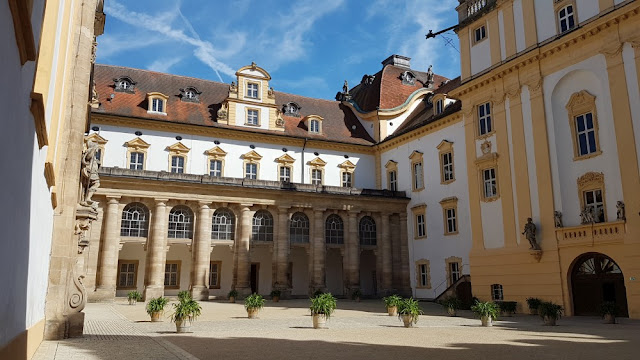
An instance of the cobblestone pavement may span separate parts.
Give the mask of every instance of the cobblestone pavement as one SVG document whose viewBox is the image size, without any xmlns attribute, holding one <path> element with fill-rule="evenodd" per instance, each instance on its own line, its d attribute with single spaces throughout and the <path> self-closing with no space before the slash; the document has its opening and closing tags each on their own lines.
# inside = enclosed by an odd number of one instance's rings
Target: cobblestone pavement
<svg viewBox="0 0 640 360">
<path fill-rule="evenodd" d="M 637 359 L 640 341 L 640 321 L 623 319 L 617 325 L 605 325 L 596 317 L 561 318 L 557 327 L 543 327 L 539 318 L 527 315 L 503 318 L 492 328 L 481 328 L 478 320 L 473 318 L 470 312 L 462 311 L 459 317 L 447 317 L 439 306 L 429 303 L 421 303 L 426 313 L 414 328 L 405 329 L 397 318 L 387 316 L 379 299 L 357 303 L 345 300 L 338 300 L 338 309 L 328 322 L 328 329 L 312 330 L 307 300 L 290 300 L 277 303 L 267 302 L 258 319 L 248 319 L 242 304 L 232 304 L 218 301 L 202 302 L 203 314 L 192 326 L 192 333 L 176 334 L 174 325 L 166 319 L 159 323 L 150 323 L 142 303 L 132 307 L 120 300 L 112 304 L 89 304 L 86 308 L 85 335 L 81 338 L 43 342 L 35 356 L 35 360 L 50 359 L 136 359 L 279 359 L 388 359 L 393 358 L 422 359 Z"/>
</svg>

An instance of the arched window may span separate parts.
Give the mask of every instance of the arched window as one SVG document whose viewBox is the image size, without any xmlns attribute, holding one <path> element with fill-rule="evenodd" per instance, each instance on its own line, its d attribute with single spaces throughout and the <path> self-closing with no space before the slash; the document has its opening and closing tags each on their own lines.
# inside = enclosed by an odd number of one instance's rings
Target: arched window
<svg viewBox="0 0 640 360">
<path fill-rule="evenodd" d="M 168 234 L 168 238 L 187 239 L 192 239 L 193 223 L 193 216 L 191 211 L 188 207 L 184 206 L 176 206 L 171 210 L 169 215 Z"/>
<path fill-rule="evenodd" d="M 325 226 L 325 240 L 327 244 L 344 244 L 344 226 L 343 221 L 339 215 L 333 214 L 326 219 Z"/>
<path fill-rule="evenodd" d="M 213 240 L 235 240 L 235 217 L 232 211 L 228 209 L 224 208 L 216 210 L 213 216 L 211 238 Z"/>
<path fill-rule="evenodd" d="M 290 243 L 309 243 L 309 219 L 304 213 L 298 212 L 292 215 L 290 226 Z"/>
<path fill-rule="evenodd" d="M 125 207 L 122 214 L 121 231 L 121 236 L 128 237 L 146 237 L 148 233 L 148 221 L 149 215 L 148 210 L 142 203 L 131 203 Z"/>
<path fill-rule="evenodd" d="M 359 229 L 359 236 L 361 245 L 376 245 L 376 225 L 374 219 L 369 216 L 365 216 L 360 220 Z"/>
<path fill-rule="evenodd" d="M 265 210 L 260 210 L 255 213 L 253 218 L 252 235 L 252 241 L 273 241 L 273 218 L 271 214 Z"/>
</svg>

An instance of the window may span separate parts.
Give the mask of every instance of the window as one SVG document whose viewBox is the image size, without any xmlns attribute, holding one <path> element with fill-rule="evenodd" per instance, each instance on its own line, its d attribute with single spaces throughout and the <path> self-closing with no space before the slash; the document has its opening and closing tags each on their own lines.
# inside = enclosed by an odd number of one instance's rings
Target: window
<svg viewBox="0 0 640 360">
<path fill-rule="evenodd" d="M 233 213 L 228 209 L 223 208 L 216 210 L 213 217 L 211 239 L 214 240 L 234 240 L 235 229 L 234 225 L 235 221 L 235 217 Z"/>
<path fill-rule="evenodd" d="M 188 90 L 186 91 L 185 91 L 184 95 L 186 99 L 192 100 L 196 98 L 196 95 L 194 91 L 192 90 Z"/>
<path fill-rule="evenodd" d="M 446 183 L 450 182 L 454 180 L 453 156 L 452 152 L 447 152 L 442 154 L 441 153 L 442 179 L 442 183 Z"/>
<path fill-rule="evenodd" d="M 171 210 L 169 215 L 168 232 L 168 238 L 183 239 L 192 239 L 193 221 L 193 217 L 190 209 L 185 206 L 176 206 Z"/>
<path fill-rule="evenodd" d="M 128 80 L 122 80 L 120 81 L 119 81 L 117 86 L 118 88 L 119 89 L 125 91 L 129 89 L 131 85 Z"/>
<path fill-rule="evenodd" d="M 137 286 L 137 275 L 138 261 L 128 260 L 120 260 L 118 263 L 118 278 L 117 289 L 135 289 Z"/>
<path fill-rule="evenodd" d="M 504 300 L 503 291 L 503 286 L 499 284 L 493 284 L 491 286 L 492 300 L 495 301 L 500 301 Z"/>
<path fill-rule="evenodd" d="M 148 233 L 148 217 L 149 213 L 146 207 L 140 203 L 133 203 L 126 205 L 122 213 L 121 230 L 121 236 L 126 237 L 146 237 Z"/>
<path fill-rule="evenodd" d="M 352 173 L 348 172 L 342 172 L 342 187 L 352 187 Z"/>
<path fill-rule="evenodd" d="M 311 172 L 311 181 L 313 185 L 322 185 L 322 170 L 320 169 L 312 169 Z"/>
<path fill-rule="evenodd" d="M 174 173 L 184 173 L 184 168 L 185 158 L 182 156 L 172 156 L 171 159 L 171 172 Z"/>
<path fill-rule="evenodd" d="M 209 165 L 210 176 L 215 177 L 221 177 L 222 175 L 222 161 L 220 160 L 210 160 L 210 167 Z"/>
<path fill-rule="evenodd" d="M 250 179 L 257 179 L 257 164 L 253 163 L 246 163 L 245 166 L 245 178 Z"/>
<path fill-rule="evenodd" d="M 486 27 L 483 25 L 474 30 L 474 43 L 477 43 L 486 38 Z"/>
<path fill-rule="evenodd" d="M 209 274 L 209 288 L 214 289 L 219 289 L 220 287 L 221 273 L 221 267 L 222 263 L 219 261 L 211 261 L 210 263 Z"/>
<path fill-rule="evenodd" d="M 445 209 L 446 223 L 445 234 L 450 234 L 457 233 L 456 208 L 447 208 L 449 209 Z"/>
<path fill-rule="evenodd" d="M 180 261 L 167 261 L 165 265 L 165 269 L 164 284 L 165 288 L 174 289 L 178 289 L 180 284 Z"/>
<path fill-rule="evenodd" d="M 341 169 L 341 182 L 340 182 L 342 187 L 353 187 L 353 179 L 356 166 L 349 160 L 347 160 L 337 166 Z"/>
<path fill-rule="evenodd" d="M 377 241 L 376 240 L 376 226 L 375 222 L 373 218 L 369 216 L 365 216 L 360 220 L 359 227 L 359 233 L 360 245 L 376 245 Z"/>
<path fill-rule="evenodd" d="M 483 180 L 484 198 L 487 199 L 497 197 L 498 193 L 497 190 L 497 184 L 496 173 L 495 168 L 489 168 L 482 171 Z"/>
<path fill-rule="evenodd" d="M 119 92 L 134 93 L 134 86 L 137 84 L 132 79 L 127 76 L 117 78 L 113 79 L 114 81 L 114 91 Z"/>
<path fill-rule="evenodd" d="M 421 288 L 430 289 L 431 287 L 430 280 L 430 268 L 429 270 L 430 265 L 428 260 L 423 259 L 416 262 L 416 276 L 417 288 Z"/>
<path fill-rule="evenodd" d="M 253 109 L 248 109 L 247 112 L 247 125 L 251 125 L 258 126 L 259 124 L 259 110 Z"/>
<path fill-rule="evenodd" d="M 558 15 L 559 27 L 561 33 L 565 32 L 574 28 L 575 26 L 575 20 L 574 9 L 573 5 L 569 5 L 562 8 L 558 11 Z"/>
<path fill-rule="evenodd" d="M 99 161 L 97 162 L 101 162 L 102 158 L 102 149 L 100 148 L 98 148 L 95 154 L 95 159 Z"/>
<path fill-rule="evenodd" d="M 574 147 L 574 160 L 580 160 L 592 157 L 601 154 L 599 143 L 598 130 L 598 126 L 595 96 L 584 90 L 573 94 L 566 106 L 570 126 L 572 133 L 572 140 Z"/>
<path fill-rule="evenodd" d="M 422 163 L 423 162 L 418 162 L 413 164 L 414 190 L 419 190 L 424 188 L 423 172 Z"/>
<path fill-rule="evenodd" d="M 336 214 L 332 214 L 327 217 L 325 224 L 325 242 L 328 244 L 344 244 L 344 226 L 342 218 Z"/>
<path fill-rule="evenodd" d="M 491 133 L 493 130 L 492 126 L 491 111 L 490 103 L 486 103 L 478 106 L 478 118 L 479 134 L 480 136 Z"/>
<path fill-rule="evenodd" d="M 291 180 L 291 168 L 287 166 L 281 166 L 279 169 L 279 180 L 282 182 L 290 182 Z"/>
<path fill-rule="evenodd" d="M 419 214 L 417 215 L 416 216 L 416 221 L 417 237 L 425 237 L 426 235 L 426 228 L 425 215 L 423 214 Z"/>
<path fill-rule="evenodd" d="M 144 153 L 140 152 L 131 152 L 130 155 L 130 159 L 129 168 L 133 170 L 143 170 L 144 168 Z"/>
<path fill-rule="evenodd" d="M 388 172 L 388 178 L 389 190 L 393 191 L 397 191 L 398 189 L 397 171 L 395 170 L 393 170 Z"/>
<path fill-rule="evenodd" d="M 151 111 L 156 112 L 163 113 L 164 111 L 164 99 L 154 98 L 152 100 L 152 107 Z"/>
<path fill-rule="evenodd" d="M 596 134 L 594 125 L 593 114 L 590 112 L 575 117 L 576 127 L 576 132 L 578 147 L 578 156 L 583 156 L 598 152 L 597 151 Z"/>
<path fill-rule="evenodd" d="M 313 133 L 319 133 L 320 131 L 320 124 L 318 120 L 313 119 L 313 120 L 310 121 L 310 124 L 309 131 Z"/>
<path fill-rule="evenodd" d="M 300 212 L 295 212 L 292 217 L 290 224 L 290 243 L 309 243 L 309 219 L 305 214 Z"/>
<path fill-rule="evenodd" d="M 591 190 L 583 191 L 583 202 L 586 209 L 590 211 L 596 223 L 597 222 L 605 222 L 605 218 L 604 203 L 601 189 L 595 189 Z"/>
<path fill-rule="evenodd" d="M 255 213 L 253 217 L 252 236 L 252 241 L 273 241 L 273 218 L 270 212 L 264 210 L 260 210 Z"/>
<path fill-rule="evenodd" d="M 255 99 L 258 99 L 259 89 L 259 85 L 256 83 L 247 83 L 247 97 Z"/>
<path fill-rule="evenodd" d="M 438 115 L 442 113 L 444 108 L 444 100 L 441 99 L 436 101 L 436 108 L 435 115 Z"/>
<path fill-rule="evenodd" d="M 450 257 L 445 260 L 447 267 L 447 286 L 450 286 L 456 282 L 461 278 L 462 274 L 462 258 L 458 257 Z"/>
</svg>

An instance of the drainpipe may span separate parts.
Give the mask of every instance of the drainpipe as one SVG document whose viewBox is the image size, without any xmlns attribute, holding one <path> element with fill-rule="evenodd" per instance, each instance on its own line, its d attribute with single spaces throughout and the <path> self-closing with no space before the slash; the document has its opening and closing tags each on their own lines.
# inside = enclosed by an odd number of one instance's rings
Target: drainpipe
<svg viewBox="0 0 640 360">
<path fill-rule="evenodd" d="M 305 154 L 304 153 L 306 146 L 307 140 L 309 139 L 305 138 L 302 150 L 301 157 L 302 166 L 301 167 L 301 183 L 304 184 L 304 176 L 305 172 L 304 165 L 305 163 L 304 158 Z"/>
</svg>

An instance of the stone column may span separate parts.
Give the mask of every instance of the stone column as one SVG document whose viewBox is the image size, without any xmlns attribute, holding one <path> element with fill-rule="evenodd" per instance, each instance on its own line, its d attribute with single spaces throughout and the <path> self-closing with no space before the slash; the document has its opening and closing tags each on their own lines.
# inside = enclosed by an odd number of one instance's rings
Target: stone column
<svg viewBox="0 0 640 360">
<path fill-rule="evenodd" d="M 235 288 L 238 292 L 239 296 L 243 297 L 251 294 L 250 274 L 251 268 L 249 252 L 250 248 L 250 239 L 252 231 L 252 220 L 255 212 L 250 209 L 251 204 L 243 204 L 240 208 L 239 225 L 238 223 L 239 232 L 238 230 L 239 235 L 236 241 L 236 251 L 237 255 L 236 272 L 236 281 Z"/>
<path fill-rule="evenodd" d="M 104 230 L 102 236 L 102 244 L 99 255 L 99 276 L 95 294 L 95 299 L 99 301 L 111 301 L 115 298 L 119 249 L 120 236 L 118 227 L 119 209 L 119 201 L 120 197 L 107 197 L 107 205 L 104 214 Z"/>
<path fill-rule="evenodd" d="M 360 287 L 360 251 L 359 247 L 358 224 L 357 218 L 358 212 L 356 211 L 348 211 L 348 234 L 346 247 L 348 247 L 347 255 L 348 257 L 348 274 L 349 283 L 348 285 L 351 292 Z"/>
<path fill-rule="evenodd" d="M 391 234 L 390 238 L 391 248 L 392 276 L 392 286 L 393 292 L 397 292 L 401 288 L 402 280 L 401 273 L 400 238 L 400 222 L 398 216 L 394 215 L 395 216 L 390 217 L 390 224 Z"/>
<path fill-rule="evenodd" d="M 314 209 L 314 233 L 311 246 L 313 247 L 313 287 L 314 291 L 319 289 L 324 291 L 326 290 L 325 273 L 325 266 L 326 246 L 324 236 L 324 213 L 325 209 Z"/>
<path fill-rule="evenodd" d="M 166 212 L 166 203 L 169 199 L 155 199 L 155 209 L 152 215 L 152 223 L 151 234 L 146 248 L 147 254 L 147 263 L 146 267 L 144 297 L 145 301 L 157 297 L 164 296 L 164 277 L 166 257 L 167 239 L 167 229 L 168 215 Z"/>
<path fill-rule="evenodd" d="M 288 268 L 290 251 L 288 231 L 289 211 L 289 206 L 280 206 L 278 216 L 278 236 L 276 242 L 277 242 L 276 267 L 276 278 L 275 285 L 276 289 L 281 290 L 281 298 L 289 298 L 291 290 L 288 286 L 287 272 Z"/>
<path fill-rule="evenodd" d="M 401 293 L 405 296 L 410 296 L 411 294 L 409 263 L 408 238 L 407 219 L 407 215 L 405 212 L 401 212 L 399 217 L 400 219 L 400 240 L 401 278 Z"/>
<path fill-rule="evenodd" d="M 392 250 L 390 232 L 390 223 L 389 218 L 390 214 L 386 213 L 381 213 L 381 251 L 379 252 L 382 256 L 382 289 L 385 294 L 387 294 L 391 292 L 393 288 L 392 281 L 393 281 L 392 262 Z"/>
<path fill-rule="evenodd" d="M 191 294 L 194 299 L 199 300 L 208 300 L 209 296 L 208 276 L 211 250 L 210 246 L 211 232 L 211 210 L 207 202 L 199 202 L 199 211 L 197 219 L 195 236 L 193 241 L 192 252 L 191 287 Z"/>
</svg>

